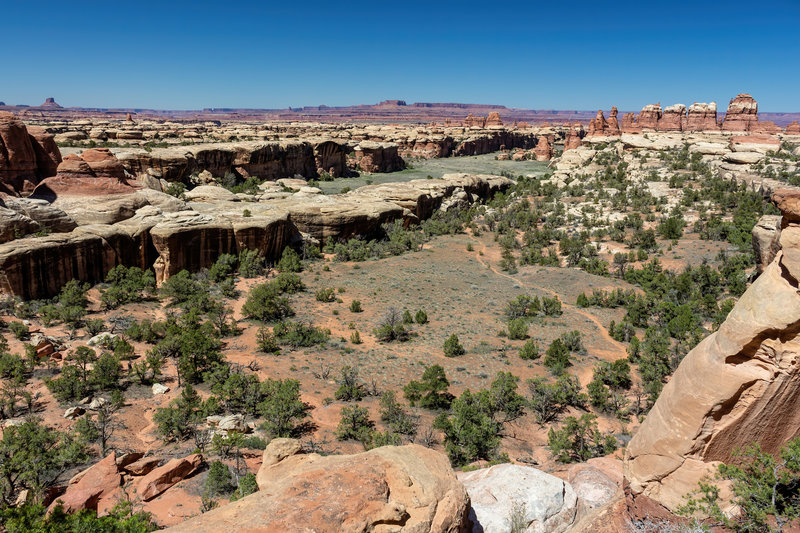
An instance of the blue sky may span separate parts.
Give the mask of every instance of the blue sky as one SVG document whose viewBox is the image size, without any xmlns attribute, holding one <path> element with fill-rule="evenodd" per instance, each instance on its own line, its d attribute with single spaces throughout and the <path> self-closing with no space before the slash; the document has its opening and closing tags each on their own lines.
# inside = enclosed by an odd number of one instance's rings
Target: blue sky
<svg viewBox="0 0 800 533">
<path fill-rule="evenodd" d="M 208 107 L 286 108 L 307 105 L 352 105 L 389 99 L 502 104 L 511 107 L 542 109 L 638 109 L 648 103 L 674 104 L 716 100 L 724 110 L 729 99 L 739 92 L 753 93 L 763 111 L 800 111 L 800 0 L 629 2 L 567 0 L 550 2 L 432 1 L 381 2 L 339 1 L 250 2 L 154 1 L 61 2 L 4 0 L 2 7 L 4 52 L 0 78 L 0 102 L 38 104 L 50 95 L 64 106 L 130 107 L 193 109 Z"/>
</svg>

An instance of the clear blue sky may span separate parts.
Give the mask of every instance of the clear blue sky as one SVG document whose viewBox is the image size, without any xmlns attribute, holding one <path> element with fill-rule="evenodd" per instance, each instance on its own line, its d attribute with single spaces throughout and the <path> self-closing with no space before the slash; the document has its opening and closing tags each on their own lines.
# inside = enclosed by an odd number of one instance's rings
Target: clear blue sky
<svg viewBox="0 0 800 533">
<path fill-rule="evenodd" d="M 0 101 L 37 105 L 51 95 L 64 106 L 135 107 L 190 109 L 209 107 L 281 108 L 308 105 L 352 105 L 389 99 L 502 104 L 511 107 L 547 109 L 608 109 L 612 104 L 629 111 L 659 101 L 664 105 L 716 100 L 724 111 L 729 99 L 739 92 L 751 92 L 763 111 L 800 111 L 800 0 L 630 2 L 567 0 L 549 1 L 449 1 L 363 2 L 300 0 L 275 3 L 262 1 L 60 1 L 4 0 L 1 6 L 4 50 L 0 77 Z"/>
</svg>

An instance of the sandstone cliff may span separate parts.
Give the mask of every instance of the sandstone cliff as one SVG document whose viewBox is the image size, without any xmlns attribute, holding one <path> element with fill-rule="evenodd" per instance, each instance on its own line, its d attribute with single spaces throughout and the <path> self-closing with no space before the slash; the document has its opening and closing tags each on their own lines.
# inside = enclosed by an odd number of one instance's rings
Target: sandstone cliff
<svg viewBox="0 0 800 533">
<path fill-rule="evenodd" d="M 714 473 L 718 462 L 732 462 L 732 451 L 758 441 L 765 451 L 772 453 L 800 433 L 800 343 L 797 337 L 800 327 L 800 192 L 781 190 L 772 195 L 782 214 L 778 253 L 737 303 L 717 332 L 704 339 L 684 359 L 626 450 L 625 473 L 633 495 L 645 495 L 673 511 L 681 504 L 683 495 L 695 489 L 702 476 Z"/>
</svg>

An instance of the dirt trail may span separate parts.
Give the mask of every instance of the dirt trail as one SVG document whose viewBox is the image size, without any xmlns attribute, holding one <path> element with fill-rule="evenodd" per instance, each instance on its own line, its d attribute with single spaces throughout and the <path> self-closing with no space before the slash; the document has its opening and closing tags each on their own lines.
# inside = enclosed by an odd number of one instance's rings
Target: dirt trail
<svg viewBox="0 0 800 533">
<path fill-rule="evenodd" d="M 614 355 L 614 359 L 619 359 L 627 357 L 627 350 L 625 346 L 611 337 L 607 329 L 600 322 L 596 317 L 584 310 L 574 305 L 562 301 L 562 307 L 567 308 L 583 316 L 595 324 L 601 335 L 608 343 L 616 348 L 616 350 L 602 350 Z M 470 239 L 474 242 L 480 244 L 481 250 L 476 252 L 476 258 L 481 264 L 491 270 L 494 274 L 511 280 L 527 288 L 531 288 L 539 290 L 558 296 L 556 292 L 549 288 L 525 282 L 513 276 L 500 271 L 490 263 L 483 259 L 487 249 L 485 243 L 470 235 Z"/>
</svg>

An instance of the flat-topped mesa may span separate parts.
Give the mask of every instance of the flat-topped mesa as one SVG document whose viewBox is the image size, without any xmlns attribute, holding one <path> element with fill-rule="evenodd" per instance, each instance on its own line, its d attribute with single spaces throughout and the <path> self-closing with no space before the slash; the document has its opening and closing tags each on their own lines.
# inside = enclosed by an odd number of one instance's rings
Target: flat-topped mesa
<svg viewBox="0 0 800 533">
<path fill-rule="evenodd" d="M 696 102 L 689 106 L 685 130 L 692 131 L 709 131 L 718 130 L 720 126 L 717 121 L 717 106 L 716 102 L 706 103 L 698 103 Z"/>
<path fill-rule="evenodd" d="M 41 179 L 55 175 L 58 165 L 61 161 L 61 155 L 51 135 L 41 128 L 35 127 L 28 128 L 12 113 L 0 111 L 0 191 L 14 195 L 23 192 L 30 192 Z"/>
<path fill-rule="evenodd" d="M 713 477 L 719 462 L 734 463 L 740 460 L 733 452 L 757 442 L 763 451 L 774 454 L 788 441 L 800 435 L 800 296 L 797 289 L 800 278 L 800 190 L 780 189 L 773 194 L 773 200 L 783 215 L 775 246 L 768 242 L 760 243 L 760 247 L 773 249 L 774 258 L 741 297 L 718 330 L 706 338 L 687 354 L 626 449 L 624 468 L 632 496 L 653 499 L 674 513 L 685 501 L 682 496 L 697 488 L 697 483 L 705 476 Z"/>
<path fill-rule="evenodd" d="M 742 92 L 730 101 L 722 126 L 722 131 L 737 131 L 742 132 L 747 131 L 751 131 L 758 122 L 758 105 L 754 98 L 750 95 Z"/>
<path fill-rule="evenodd" d="M 366 186 L 346 194 L 324 195 L 315 189 L 306 187 L 294 194 L 273 183 L 265 183 L 258 194 L 235 194 L 219 186 L 199 186 L 185 193 L 186 203 L 164 193 L 111 177 L 98 177 L 97 161 L 110 165 L 99 150 L 79 160 L 67 159 L 68 165 L 77 164 L 83 175 L 65 174 L 41 182 L 52 194 L 38 193 L 31 198 L 6 200 L 6 207 L 0 210 L 7 222 L 16 214 L 18 226 L 27 223 L 24 233 L 34 233 L 40 226 L 53 228 L 53 234 L 16 240 L 9 222 L 2 228 L 0 251 L 0 292 L 25 299 L 52 298 L 71 279 L 94 283 L 102 281 L 111 269 L 119 264 L 155 270 L 157 284 L 184 269 L 192 272 L 212 266 L 221 254 L 237 254 L 243 250 L 256 250 L 270 262 L 278 258 L 284 248 L 309 236 L 318 243 L 360 236 L 375 236 L 381 234 L 381 224 L 395 220 L 410 224 L 429 218 L 436 210 L 468 204 L 508 188 L 513 182 L 501 176 L 448 174 L 439 179 L 425 179 Z"/>
</svg>

